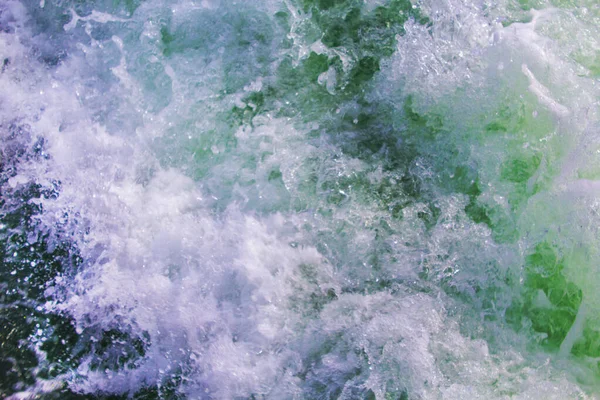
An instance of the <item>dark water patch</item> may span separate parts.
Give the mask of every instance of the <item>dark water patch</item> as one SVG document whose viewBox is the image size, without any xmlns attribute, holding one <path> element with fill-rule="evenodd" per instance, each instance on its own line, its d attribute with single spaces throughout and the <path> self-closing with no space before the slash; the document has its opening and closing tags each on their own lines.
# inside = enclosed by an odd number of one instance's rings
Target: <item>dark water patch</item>
<svg viewBox="0 0 600 400">
<path fill-rule="evenodd" d="M 44 211 L 38 200 L 42 198 L 52 200 L 60 196 L 60 182 L 54 182 L 48 185 L 32 182 L 11 184 L 11 179 L 15 178 L 27 162 L 40 162 L 47 157 L 43 140 L 30 140 L 33 134 L 28 126 L 16 124 L 1 127 L 5 132 L 0 167 L 0 321 L 0 395 L 6 396 L 25 390 L 39 379 L 53 379 L 64 373 L 75 371 L 84 360 L 91 359 L 91 368 L 103 371 L 107 369 L 135 368 L 137 360 L 143 358 L 150 338 L 128 332 L 127 324 L 118 324 L 112 328 L 90 325 L 79 334 L 75 327 L 75 322 L 68 314 L 47 312 L 43 304 L 48 301 L 62 301 L 55 280 L 68 281 L 76 273 L 86 266 L 71 238 L 73 227 L 78 225 L 78 216 L 65 215 L 52 227 L 45 226 L 40 217 Z M 41 359 L 37 352 L 42 352 L 45 356 Z"/>
</svg>

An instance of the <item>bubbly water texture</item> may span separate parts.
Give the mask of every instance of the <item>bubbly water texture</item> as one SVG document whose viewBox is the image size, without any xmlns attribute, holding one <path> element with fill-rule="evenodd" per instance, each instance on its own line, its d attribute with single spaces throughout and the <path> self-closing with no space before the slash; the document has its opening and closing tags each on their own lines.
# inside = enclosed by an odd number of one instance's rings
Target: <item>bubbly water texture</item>
<svg viewBox="0 0 600 400">
<path fill-rule="evenodd" d="M 595 0 L 262 0 L 21 0 L 0 1 L 0 300 L 0 397 L 60 399 L 596 399 L 600 389 L 600 4 Z"/>
</svg>

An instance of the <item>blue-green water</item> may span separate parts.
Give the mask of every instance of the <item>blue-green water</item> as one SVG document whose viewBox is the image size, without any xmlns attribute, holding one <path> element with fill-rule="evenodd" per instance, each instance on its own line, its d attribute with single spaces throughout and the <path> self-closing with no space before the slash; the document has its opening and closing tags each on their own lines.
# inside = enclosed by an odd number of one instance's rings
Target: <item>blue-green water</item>
<svg viewBox="0 0 600 400">
<path fill-rule="evenodd" d="M 596 399 L 600 390 L 600 4 L 594 0 L 550 1 L 388 0 L 141 1 L 4 0 L 0 6 L 0 397 L 12 399 L 552 399 Z"/>
</svg>

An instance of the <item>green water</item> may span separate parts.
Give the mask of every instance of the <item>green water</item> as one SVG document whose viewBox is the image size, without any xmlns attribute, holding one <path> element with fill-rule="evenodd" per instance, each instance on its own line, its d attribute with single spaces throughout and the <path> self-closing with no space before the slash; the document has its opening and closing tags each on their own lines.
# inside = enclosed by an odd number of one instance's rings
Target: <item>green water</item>
<svg viewBox="0 0 600 400">
<path fill-rule="evenodd" d="M 535 399 L 596 398 L 600 380 L 600 281 L 598 277 L 598 100 L 600 7 L 593 1 L 411 2 L 407 0 L 324 0 L 247 2 L 213 1 L 192 2 L 130 1 L 60 2 L 14 2 L 0 8 L 2 74 L 1 159 L 1 268 L 0 395 L 10 398 L 263 399 Z"/>
</svg>

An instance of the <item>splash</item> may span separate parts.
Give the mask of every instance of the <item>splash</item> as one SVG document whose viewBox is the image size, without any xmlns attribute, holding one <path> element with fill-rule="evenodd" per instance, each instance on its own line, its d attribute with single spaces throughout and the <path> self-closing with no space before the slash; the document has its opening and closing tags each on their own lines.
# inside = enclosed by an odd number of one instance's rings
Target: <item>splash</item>
<svg viewBox="0 0 600 400">
<path fill-rule="evenodd" d="M 597 398 L 599 387 L 600 334 L 598 278 L 598 73 L 600 9 L 594 1 L 504 1 L 500 2 L 379 0 L 217 1 L 10 1 L 0 4 L 0 110 L 1 269 L 0 394 L 6 398 L 329 399 Z"/>
</svg>

